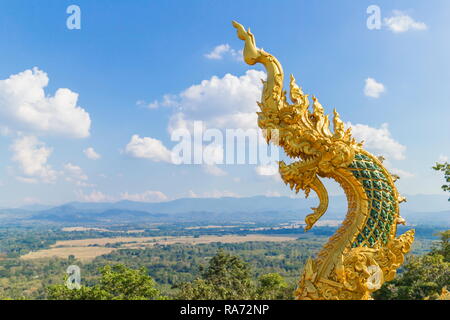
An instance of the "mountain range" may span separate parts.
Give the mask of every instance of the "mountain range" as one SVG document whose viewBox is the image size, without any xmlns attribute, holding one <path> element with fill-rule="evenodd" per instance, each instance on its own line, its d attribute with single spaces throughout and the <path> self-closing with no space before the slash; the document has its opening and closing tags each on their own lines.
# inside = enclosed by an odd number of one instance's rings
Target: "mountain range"
<svg viewBox="0 0 450 320">
<path fill-rule="evenodd" d="M 165 202 L 154 203 L 127 201 L 95 203 L 85 202 L 72 202 L 58 206 L 52 207 L 40 205 L 29 205 L 24 207 L 11 209 L 0 209 L 0 223 L 15 223 L 27 221 L 62 223 L 128 223 L 144 221 L 172 222 L 195 221 L 219 221 L 223 222 L 242 221 L 261 221 L 294 219 L 303 220 L 305 216 L 311 212 L 311 207 L 318 206 L 318 199 L 313 197 L 306 199 L 299 198 L 255 196 L 238 198 L 233 197 L 213 198 L 183 198 Z M 410 223 L 445 224 L 450 225 L 450 204 L 446 195 L 414 195 L 407 197 L 409 201 L 401 205 L 401 214 Z M 323 218 L 329 220 L 343 219 L 347 210 L 347 204 L 345 196 L 330 196 L 330 204 L 327 212 Z"/>
</svg>

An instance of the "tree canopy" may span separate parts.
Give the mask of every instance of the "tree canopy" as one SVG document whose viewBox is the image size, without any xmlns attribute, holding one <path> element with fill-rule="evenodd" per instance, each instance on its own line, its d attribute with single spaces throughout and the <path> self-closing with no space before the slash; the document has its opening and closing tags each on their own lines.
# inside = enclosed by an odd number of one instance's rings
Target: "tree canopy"
<svg viewBox="0 0 450 320">
<path fill-rule="evenodd" d="M 405 264 L 403 268 L 403 272 L 396 277 L 393 281 L 384 284 L 382 288 L 373 294 L 375 299 L 390 300 L 412 300 L 435 299 L 441 294 L 443 288 L 450 284 L 450 246 L 449 242 L 450 236 L 450 229 L 439 234 L 441 240 L 438 245 L 428 254 L 421 256 L 410 256 Z"/>
<path fill-rule="evenodd" d="M 93 286 L 83 286 L 79 289 L 70 289 L 65 285 L 56 285 L 48 287 L 48 295 L 49 299 L 58 300 L 154 300 L 163 298 L 155 287 L 155 282 L 147 273 L 146 268 L 141 268 L 137 270 L 128 268 L 121 264 L 111 266 L 107 265 L 100 269 L 101 275 L 99 283 Z"/>
<path fill-rule="evenodd" d="M 212 299 L 219 300 L 246 299 L 291 299 L 293 288 L 289 288 L 282 276 L 276 273 L 265 274 L 259 277 L 257 284 L 253 282 L 251 276 L 251 270 L 248 264 L 238 257 L 225 252 L 220 249 L 215 256 L 209 262 L 207 268 L 202 268 L 201 277 L 191 282 L 186 282 L 179 285 L 179 291 L 178 298 L 190 300 Z"/>
<path fill-rule="evenodd" d="M 444 178 L 446 182 L 446 184 L 444 184 L 441 186 L 442 190 L 450 192 L 450 164 L 446 162 L 444 163 L 435 163 L 437 164 L 433 167 L 432 168 L 437 171 L 440 171 L 444 173 Z M 448 200 L 450 201 L 450 197 Z"/>
</svg>

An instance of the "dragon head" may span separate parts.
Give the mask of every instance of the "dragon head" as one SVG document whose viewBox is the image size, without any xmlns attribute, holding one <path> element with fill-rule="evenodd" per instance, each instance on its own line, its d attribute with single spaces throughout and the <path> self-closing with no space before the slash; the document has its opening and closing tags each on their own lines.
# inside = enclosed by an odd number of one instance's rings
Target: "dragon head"
<svg viewBox="0 0 450 320">
<path fill-rule="evenodd" d="M 303 93 L 301 88 L 296 85 L 294 77 L 290 78 L 290 96 L 292 104 L 287 102 L 286 93 L 283 89 L 283 83 L 284 73 L 281 65 L 275 57 L 261 49 L 257 48 L 255 38 L 252 33 L 234 20 L 233 25 L 237 30 L 238 37 L 245 42 L 243 53 L 244 61 L 251 65 L 261 63 L 266 67 L 267 77 L 263 84 L 262 100 L 258 104 L 260 108 L 258 115 L 258 124 L 265 134 L 266 140 L 281 146 L 289 157 L 302 160 L 294 166 L 287 166 L 280 162 L 280 172 L 285 182 L 291 183 L 294 179 L 294 172 L 290 170 L 295 169 L 297 176 L 304 171 L 303 181 L 306 183 L 294 183 L 296 188 L 307 189 L 307 181 L 311 181 L 312 177 L 316 175 L 326 176 L 337 168 L 348 166 L 353 160 L 358 145 L 352 137 L 350 129 L 345 130 L 344 125 L 336 111 L 333 118 L 334 132 L 330 131 L 330 121 L 328 116 L 324 114 L 324 108 L 314 96 L 312 109 L 311 111 L 308 95 Z"/>
<path fill-rule="evenodd" d="M 284 103 L 279 106 L 275 112 L 271 112 L 265 108 L 264 104 L 260 104 L 262 111 L 258 113 L 259 120 L 258 123 L 260 127 L 266 129 L 271 127 L 275 128 L 274 124 L 278 125 L 278 143 L 285 151 L 290 158 L 301 159 L 301 164 L 304 169 L 310 168 L 317 169 L 317 173 L 322 176 L 327 176 L 328 173 L 337 168 L 348 166 L 353 160 L 355 154 L 355 150 L 359 145 L 351 135 L 351 129 L 345 129 L 338 112 L 334 109 L 333 125 L 334 133 L 330 129 L 330 123 L 329 116 L 324 114 L 324 109 L 316 97 L 312 97 L 313 103 L 312 110 L 310 110 L 310 101 L 308 95 L 303 93 L 302 89 L 298 87 L 293 76 L 291 76 L 290 85 L 290 98 L 294 104 L 289 104 L 283 99 Z"/>
</svg>

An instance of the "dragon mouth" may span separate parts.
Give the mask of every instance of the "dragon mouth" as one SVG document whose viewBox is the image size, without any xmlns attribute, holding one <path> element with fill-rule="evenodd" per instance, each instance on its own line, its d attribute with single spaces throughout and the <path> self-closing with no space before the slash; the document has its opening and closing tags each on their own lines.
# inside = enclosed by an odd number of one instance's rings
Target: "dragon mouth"
<svg viewBox="0 0 450 320">
<path fill-rule="evenodd" d="M 309 165 L 317 163 L 319 159 L 319 154 L 315 154 L 311 155 L 304 154 L 300 156 L 301 160 L 301 164 L 304 165 Z"/>
</svg>

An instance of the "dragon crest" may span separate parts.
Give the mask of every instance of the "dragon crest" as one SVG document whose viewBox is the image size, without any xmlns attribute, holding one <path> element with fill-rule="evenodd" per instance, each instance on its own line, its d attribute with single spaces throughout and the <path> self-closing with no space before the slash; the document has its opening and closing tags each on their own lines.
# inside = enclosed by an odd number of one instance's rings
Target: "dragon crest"
<svg viewBox="0 0 450 320">
<path fill-rule="evenodd" d="M 296 291 L 296 299 L 370 299 L 371 293 L 380 288 L 385 281 L 392 280 L 405 255 L 409 251 L 414 238 L 414 231 L 411 230 L 396 238 L 397 224 L 406 222 L 399 216 L 399 203 L 406 200 L 398 194 L 394 182 L 398 177 L 390 174 L 382 164 L 382 157 L 377 157 L 364 150 L 362 143 L 357 143 L 351 134 L 351 128 L 346 129 L 336 109 L 333 116 L 333 132 L 330 128 L 330 120 L 317 98 L 313 96 L 311 109 L 309 96 L 297 85 L 294 76 L 290 76 L 290 98 L 292 104 L 287 101 L 286 93 L 283 89 L 284 73 L 281 65 L 275 57 L 261 49 L 257 48 L 253 34 L 237 22 L 233 22 L 239 38 L 246 42 L 243 53 L 245 62 L 250 65 L 260 63 L 264 65 L 267 72 L 258 113 L 258 124 L 265 134 L 268 144 L 276 134 L 276 142 L 294 162 L 290 164 L 279 162 L 279 170 L 282 180 L 298 193 L 302 189 L 308 196 L 312 188 L 318 196 L 320 203 L 305 219 L 306 225 L 305 230 L 309 230 L 328 208 L 328 193 L 320 178 L 331 178 L 338 182 L 345 192 L 348 203 L 348 212 L 342 225 L 324 246 L 315 259 L 308 260 Z"/>
</svg>

